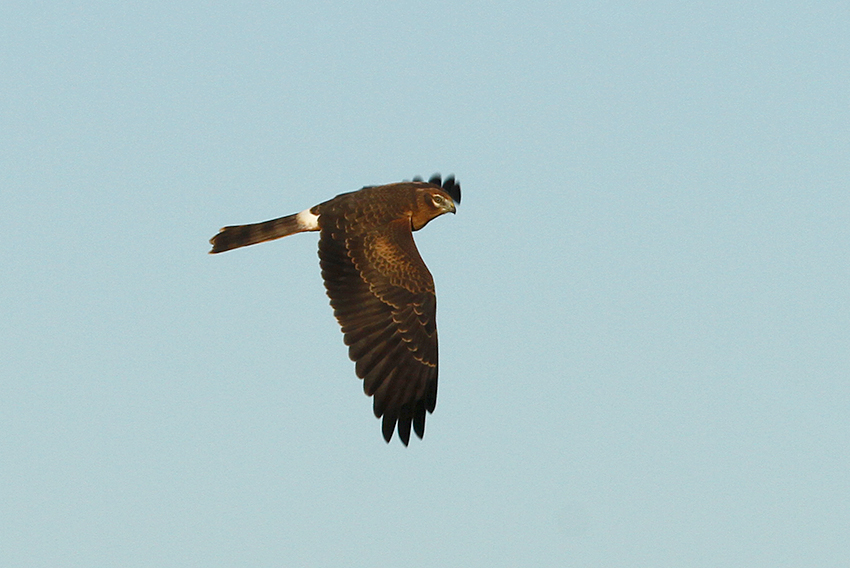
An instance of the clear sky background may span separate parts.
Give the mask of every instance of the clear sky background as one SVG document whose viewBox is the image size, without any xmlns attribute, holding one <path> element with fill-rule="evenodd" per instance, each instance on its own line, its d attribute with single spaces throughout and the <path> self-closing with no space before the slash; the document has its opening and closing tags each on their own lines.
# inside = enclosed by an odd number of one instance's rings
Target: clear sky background
<svg viewBox="0 0 850 568">
<path fill-rule="evenodd" d="M 487 2 L 5 2 L 0 9 L 0 446 L 0 565 L 4 567 L 364 566 L 508 567 L 525 566 L 847 566 L 850 561 L 850 41 L 850 7 L 842 2 Z M 207 240 L 223 225 L 259 221 L 302 210 L 342 192 L 436 172 L 456 174 L 464 190 L 457 216 L 443 216 L 415 236 L 437 284 L 441 363 L 439 399 L 423 440 L 385 445 L 322 288 L 314 233 L 210 257 Z"/>
</svg>

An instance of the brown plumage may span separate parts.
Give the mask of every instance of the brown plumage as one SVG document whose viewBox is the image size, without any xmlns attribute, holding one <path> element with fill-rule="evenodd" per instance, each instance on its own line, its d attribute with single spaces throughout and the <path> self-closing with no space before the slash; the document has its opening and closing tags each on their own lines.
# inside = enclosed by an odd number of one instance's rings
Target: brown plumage
<svg viewBox="0 0 850 568">
<path fill-rule="evenodd" d="M 451 176 L 443 182 L 437 174 L 427 182 L 420 180 L 368 187 L 338 196 L 300 213 L 261 223 L 226 227 L 211 239 L 213 254 L 306 231 L 320 231 L 319 254 L 323 280 L 357 375 L 362 379 L 365 393 L 372 397 L 375 417 L 383 417 L 382 430 L 385 440 L 389 442 L 396 427 L 401 441 L 408 445 L 411 426 L 418 437 L 423 438 L 426 412 L 434 412 L 437 394 L 438 350 L 436 323 L 436 300 L 432 276 L 418 252 L 412 234 L 434 218 L 448 212 L 454 213 L 460 201 L 460 187 Z"/>
</svg>

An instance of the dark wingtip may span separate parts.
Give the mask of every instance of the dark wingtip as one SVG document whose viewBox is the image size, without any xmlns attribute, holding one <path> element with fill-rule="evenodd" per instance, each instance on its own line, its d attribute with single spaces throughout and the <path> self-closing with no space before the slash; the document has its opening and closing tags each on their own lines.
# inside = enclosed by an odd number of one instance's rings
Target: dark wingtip
<svg viewBox="0 0 850 568">
<path fill-rule="evenodd" d="M 382 434 L 384 439 L 386 443 L 390 442 L 394 433 L 396 426 L 396 420 L 389 418 L 386 414 L 382 421 Z"/>
<path fill-rule="evenodd" d="M 461 192 L 460 185 L 455 179 L 454 175 L 449 175 L 443 183 L 442 187 L 452 198 L 456 204 L 460 204 L 461 200 Z"/>
</svg>

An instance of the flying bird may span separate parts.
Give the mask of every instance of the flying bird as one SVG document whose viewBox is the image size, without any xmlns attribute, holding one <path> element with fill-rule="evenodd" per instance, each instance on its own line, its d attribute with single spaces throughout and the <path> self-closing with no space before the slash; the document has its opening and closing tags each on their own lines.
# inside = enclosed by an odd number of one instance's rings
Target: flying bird
<svg viewBox="0 0 850 568">
<path fill-rule="evenodd" d="M 395 430 L 405 446 L 409 442 L 411 426 L 420 439 L 424 434 L 426 412 L 433 413 L 436 404 L 438 369 L 438 346 L 436 324 L 436 299 L 433 278 L 416 248 L 412 234 L 443 213 L 454 213 L 461 199 L 460 186 L 451 175 L 443 181 L 436 173 L 426 182 L 420 179 L 378 186 L 366 186 L 359 190 L 342 194 L 299 213 L 260 223 L 224 227 L 210 241 L 212 254 L 308 231 L 319 231 L 319 257 L 323 281 L 358 377 L 362 379 L 365 393 L 372 398 L 375 417 L 382 418 L 382 435 L 389 443 Z"/>
</svg>

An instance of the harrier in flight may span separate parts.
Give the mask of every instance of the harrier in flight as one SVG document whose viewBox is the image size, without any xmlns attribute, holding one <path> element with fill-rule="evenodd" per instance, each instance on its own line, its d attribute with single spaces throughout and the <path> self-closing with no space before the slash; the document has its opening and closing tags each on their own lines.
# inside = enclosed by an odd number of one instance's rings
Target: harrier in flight
<svg viewBox="0 0 850 568">
<path fill-rule="evenodd" d="M 433 279 L 415 245 L 412 233 L 444 213 L 455 213 L 461 198 L 460 186 L 451 175 L 443 182 L 438 174 L 426 182 L 417 177 L 413 181 L 365 187 L 357 191 L 342 194 L 299 213 L 260 223 L 225 227 L 211 239 L 213 254 L 306 231 L 320 231 L 319 254 L 322 278 L 358 376 L 362 379 L 365 393 L 372 398 L 375 417 L 383 417 L 382 429 L 383 436 L 388 443 L 397 427 L 398 436 L 406 446 L 409 442 L 411 426 L 420 439 L 424 434 L 426 412 L 432 413 L 436 404 L 438 368 L 438 347 L 436 325 L 436 300 Z"/>
</svg>

